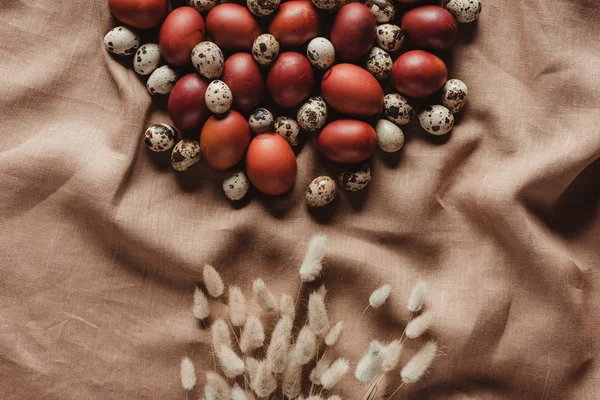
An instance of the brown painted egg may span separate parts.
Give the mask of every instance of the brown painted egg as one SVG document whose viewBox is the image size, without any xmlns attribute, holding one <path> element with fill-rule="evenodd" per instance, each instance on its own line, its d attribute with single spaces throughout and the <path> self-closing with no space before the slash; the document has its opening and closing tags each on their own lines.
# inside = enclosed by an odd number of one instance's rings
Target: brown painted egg
<svg viewBox="0 0 600 400">
<path fill-rule="evenodd" d="M 309 96 L 313 86 L 313 71 L 311 65 L 305 56 L 299 53 L 293 52 L 284 52 L 277 59 L 269 72 L 267 79 L 267 89 L 272 99 L 279 105 L 283 107 L 290 108 L 296 107 L 305 100 Z"/>
<path fill-rule="evenodd" d="M 273 133 L 265 133 L 257 136 L 253 139 L 249 146 L 246 158 L 246 169 L 249 179 L 256 188 L 263 193 L 271 195 L 278 195 L 286 192 L 293 186 L 296 178 L 297 166 L 295 155 L 292 149 L 285 139 L 278 135 Z"/>
<path fill-rule="evenodd" d="M 446 65 L 439 57 L 425 51 L 419 50 L 413 50 L 403 54 L 396 60 L 392 69 L 392 81 L 397 90 L 408 97 L 419 98 L 425 97 L 430 95 L 441 89 L 447 80 L 448 72 Z"/>
<path fill-rule="evenodd" d="M 254 61 L 253 57 L 247 53 L 237 53 L 230 56 L 226 61 L 224 65 L 224 70 L 221 78 L 229 87 L 233 95 L 233 108 L 243 113 L 246 113 L 258 107 L 264 98 L 265 90 L 265 85 L 264 80 L 259 68 Z"/>
<path fill-rule="evenodd" d="M 447 10 L 441 7 L 433 5 L 426 5 L 407 11 L 402 18 L 402 29 L 408 40 L 418 47 L 437 50 L 445 49 L 451 46 L 456 40 L 458 32 L 458 25 L 456 20 L 452 14 Z"/>
<path fill-rule="evenodd" d="M 359 120 L 337 120 L 327 125 L 326 125 L 319 135 L 317 144 L 320 151 L 328 158 L 334 161 L 345 164 L 351 164 L 358 163 L 365 160 L 370 157 L 373 152 L 377 142 L 376 132 L 371 125 Z"/>
<path fill-rule="evenodd" d="M 159 37 L 159 46 L 162 55 L 169 64 L 177 66 L 183 66 L 189 64 L 191 60 L 190 56 L 194 47 L 199 43 L 204 40 L 205 34 L 205 27 L 204 20 L 199 12 L 190 7 L 180 7 L 171 12 L 164 22 L 160 30 Z"/>
<path fill-rule="evenodd" d="M 254 40 L 261 34 L 261 30 L 252 14 L 244 7 L 238 4 L 229 3 L 219 5 L 211 10 L 206 17 L 206 26 L 208 33 L 211 38 L 221 49 L 225 49 L 231 51 L 250 51 Z"/>
<path fill-rule="evenodd" d="M 292 0 L 281 4 L 275 15 L 269 27 L 269 31 L 279 42 L 281 46 L 299 46 L 311 39 L 318 36 L 320 23 L 318 14 L 316 9 L 310 1 L 306 0 Z"/>
<path fill-rule="evenodd" d="M 200 137 L 200 145 L 204 156 L 208 164 L 213 168 L 219 170 L 224 170 L 230 168 L 239 162 L 242 158 L 250 140 L 250 131 L 246 119 L 239 113 L 231 109 L 229 112 L 223 115 L 213 115 L 207 120 L 202 129 Z"/>
<path fill-rule="evenodd" d="M 336 14 L 331 30 L 331 41 L 335 48 L 336 53 L 343 61 L 355 61 L 366 55 L 376 38 L 376 20 L 370 9 L 361 3 L 351 3 L 342 7 Z"/>
<path fill-rule="evenodd" d="M 353 64 L 338 64 L 329 69 L 324 75 L 321 82 L 321 88 L 323 96 L 328 105 L 342 113 L 360 116 L 368 116 L 373 115 L 380 111 L 383 104 L 384 93 L 376 78 L 366 70 Z"/>
</svg>

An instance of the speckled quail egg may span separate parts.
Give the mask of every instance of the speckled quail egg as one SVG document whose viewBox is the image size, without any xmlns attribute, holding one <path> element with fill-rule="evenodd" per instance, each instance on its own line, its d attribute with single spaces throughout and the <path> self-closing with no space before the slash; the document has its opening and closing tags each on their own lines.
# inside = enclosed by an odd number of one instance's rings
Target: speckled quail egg
<svg viewBox="0 0 600 400">
<path fill-rule="evenodd" d="M 273 35 L 269 34 L 261 34 L 254 40 L 252 48 L 252 54 L 256 62 L 262 65 L 268 65 L 275 61 L 279 53 L 279 43 Z"/>
<path fill-rule="evenodd" d="M 368 161 L 364 161 L 364 162 L 347 166 L 345 170 L 341 173 L 339 178 L 340 184 L 345 190 L 350 191 L 357 191 L 361 190 L 367 186 L 371 180 L 372 176 L 370 163 Z"/>
<path fill-rule="evenodd" d="M 253 133 L 258 134 L 268 132 L 270 132 L 273 124 L 274 120 L 273 114 L 268 110 L 264 108 L 259 108 L 254 110 L 250 116 L 248 122 L 250 128 Z"/>
<path fill-rule="evenodd" d="M 337 190 L 336 182 L 330 177 L 326 176 L 319 176 L 313 180 L 307 188 L 306 197 L 306 202 L 309 207 L 322 207 L 332 202 L 335 198 Z"/>
<path fill-rule="evenodd" d="M 195 8 L 197 11 L 201 12 L 208 11 L 215 7 L 218 3 L 218 0 L 188 0 L 187 4 L 191 7 Z"/>
<path fill-rule="evenodd" d="M 167 124 L 156 124 L 147 128 L 144 137 L 144 142 L 149 149 L 155 152 L 162 152 L 171 149 L 175 144 L 175 140 L 178 132 L 171 126 Z"/>
<path fill-rule="evenodd" d="M 299 139 L 300 128 L 298 124 L 294 119 L 284 116 L 280 116 L 275 120 L 274 125 L 274 131 L 285 139 L 291 146 L 295 146 L 299 143 L 298 139 Z"/>
<path fill-rule="evenodd" d="M 380 9 L 380 5 L 374 2 L 371 8 L 371 11 L 375 17 L 377 24 L 382 24 L 389 23 L 394 18 L 396 10 L 394 5 L 392 1 L 386 1 L 384 7 Z"/>
<path fill-rule="evenodd" d="M 160 94 L 164 95 L 169 93 L 179 78 L 177 74 L 170 66 L 166 65 L 158 68 L 151 74 L 148 80 L 146 85 L 148 90 L 151 95 Z"/>
<path fill-rule="evenodd" d="M 224 57 L 222 51 L 215 43 L 208 41 L 203 41 L 195 46 L 191 54 L 191 60 L 196 70 L 203 76 L 207 78 L 212 79 L 220 77 L 224 68 Z"/>
<path fill-rule="evenodd" d="M 382 49 L 388 51 L 395 51 L 401 48 L 404 41 L 404 35 L 401 28 L 399 26 L 391 24 L 384 24 L 377 27 L 377 42 Z"/>
<path fill-rule="evenodd" d="M 299 108 L 297 115 L 297 122 L 301 128 L 308 132 L 315 131 L 322 128 L 325 124 L 327 117 L 327 106 L 322 97 L 311 97 Z"/>
<path fill-rule="evenodd" d="M 199 142 L 185 139 L 178 142 L 173 149 L 171 156 L 171 163 L 173 168 L 177 171 L 185 171 L 201 160 L 202 154 Z"/>
<path fill-rule="evenodd" d="M 441 105 L 433 105 L 426 108 L 418 114 L 418 119 L 422 128 L 429 133 L 435 135 L 443 135 L 449 133 L 452 129 L 454 125 L 454 117 L 448 108 Z"/>
<path fill-rule="evenodd" d="M 378 146 L 385 152 L 391 153 L 399 151 L 403 147 L 405 139 L 402 129 L 392 122 L 386 119 L 380 119 L 376 125 L 376 133 Z"/>
<path fill-rule="evenodd" d="M 273 13 L 278 7 L 280 3 L 280 0 L 247 0 L 247 7 L 251 13 L 258 17 L 267 16 Z"/>
<path fill-rule="evenodd" d="M 314 6 L 322 10 L 333 10 L 337 8 L 340 4 L 340 0 L 311 0 Z"/>
<path fill-rule="evenodd" d="M 391 74 L 393 66 L 393 61 L 390 55 L 385 51 L 378 47 L 373 46 L 369 52 L 366 61 L 366 68 L 376 79 L 380 80 L 384 80 L 388 78 Z"/>
<path fill-rule="evenodd" d="M 243 171 L 235 170 L 229 173 L 224 180 L 222 186 L 224 192 L 227 198 L 232 201 L 237 201 L 242 199 L 247 193 L 250 185 L 249 180 L 246 174 Z"/>
<path fill-rule="evenodd" d="M 415 111 L 406 98 L 400 94 L 396 93 L 384 95 L 384 114 L 387 119 L 399 125 L 406 125 L 415 117 Z"/>
<path fill-rule="evenodd" d="M 317 37 L 310 41 L 307 47 L 307 57 L 311 64 L 315 67 L 323 70 L 329 68 L 333 63 L 335 59 L 335 50 L 333 44 L 327 39 L 323 37 Z"/>
<path fill-rule="evenodd" d="M 118 26 L 109 31 L 104 38 L 104 43 L 108 51 L 119 56 L 125 56 L 133 54 L 140 44 L 140 38 L 137 33 L 124 26 Z"/>
<path fill-rule="evenodd" d="M 452 79 L 447 81 L 442 90 L 442 104 L 447 108 L 453 113 L 457 113 L 461 110 L 468 100 L 468 90 L 467 86 L 463 81 L 456 79 Z"/>
<path fill-rule="evenodd" d="M 230 89 L 222 80 L 214 80 L 209 85 L 205 93 L 205 102 L 208 109 L 215 114 L 222 114 L 228 111 L 232 105 L 233 97 Z"/>
<path fill-rule="evenodd" d="M 481 12 L 482 8 L 482 4 L 480 0 L 444 0 L 443 5 L 451 14 L 453 14 L 457 21 L 461 23 L 469 23 L 475 21 L 479 16 Z"/>
<path fill-rule="evenodd" d="M 141 46 L 137 51 L 134 57 L 133 64 L 134 69 L 137 74 L 144 76 L 149 75 L 153 72 L 160 66 L 161 60 L 161 56 L 158 44 L 154 43 L 148 43 Z"/>
</svg>

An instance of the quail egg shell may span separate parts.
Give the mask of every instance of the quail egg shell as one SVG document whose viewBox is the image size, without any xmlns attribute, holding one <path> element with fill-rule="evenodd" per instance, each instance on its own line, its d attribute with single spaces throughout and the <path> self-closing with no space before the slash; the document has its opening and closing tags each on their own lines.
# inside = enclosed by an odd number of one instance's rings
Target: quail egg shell
<svg viewBox="0 0 600 400">
<path fill-rule="evenodd" d="M 215 7 L 218 3 L 218 0 L 188 0 L 187 4 L 191 7 L 195 8 L 197 11 L 201 12 L 208 11 Z"/>
<path fill-rule="evenodd" d="M 273 13 L 278 7 L 280 3 L 280 0 L 247 0 L 246 4 L 251 13 L 258 17 L 267 16 Z"/>
<path fill-rule="evenodd" d="M 275 61 L 279 53 L 279 44 L 277 40 L 273 35 L 269 34 L 261 34 L 254 40 L 252 48 L 252 54 L 256 62 L 262 65 L 268 65 Z"/>
<path fill-rule="evenodd" d="M 469 23 L 474 21 L 479 18 L 482 8 L 482 4 L 480 0 L 444 0 L 443 5 L 456 19 L 459 23 Z"/>
<path fill-rule="evenodd" d="M 274 124 L 274 128 L 275 132 L 281 136 L 292 146 L 298 145 L 299 134 L 300 132 L 300 128 L 298 124 L 294 119 L 284 116 L 280 116 L 275 120 Z"/>
<path fill-rule="evenodd" d="M 331 178 L 327 176 L 319 176 L 312 181 L 308 187 L 306 194 L 306 202 L 309 207 L 321 207 L 331 203 L 335 199 L 337 188 L 336 182 Z"/>
<path fill-rule="evenodd" d="M 347 166 L 345 170 L 341 174 L 339 178 L 340 184 L 345 190 L 350 191 L 357 191 L 361 190 L 367 186 L 371 180 L 372 176 L 370 164 L 368 161 L 364 161 L 364 162 Z"/>
<path fill-rule="evenodd" d="M 405 139 L 402 129 L 392 122 L 386 119 L 380 119 L 376 125 L 377 144 L 385 152 L 391 153 L 399 151 L 403 147 Z"/>
<path fill-rule="evenodd" d="M 447 108 L 453 113 L 457 113 L 461 110 L 468 100 L 468 90 L 467 86 L 463 81 L 456 79 L 452 79 L 447 81 L 442 90 L 442 104 Z"/>
<path fill-rule="evenodd" d="M 335 50 L 333 45 L 328 39 L 321 37 L 317 37 L 310 41 L 307 47 L 307 57 L 311 64 L 318 69 L 322 69 L 323 70 L 329 68 L 333 63 L 335 59 Z"/>
<path fill-rule="evenodd" d="M 224 68 L 224 57 L 222 51 L 215 43 L 209 41 L 205 41 L 196 45 L 192 51 L 191 56 L 192 63 L 197 71 L 203 76 L 207 78 L 212 79 L 220 77 Z"/>
<path fill-rule="evenodd" d="M 160 66 L 161 60 L 161 56 L 158 44 L 154 43 L 148 43 L 141 46 L 137 51 L 134 57 L 133 66 L 136 73 L 143 76 L 149 75 L 153 72 Z"/>
<path fill-rule="evenodd" d="M 124 26 L 118 26 L 109 31 L 104 38 L 104 43 L 108 51 L 116 55 L 123 56 L 134 54 L 140 43 L 140 38 L 137 33 Z"/>
<path fill-rule="evenodd" d="M 178 142 L 173 149 L 171 156 L 171 163 L 173 168 L 177 171 L 185 171 L 201 160 L 202 154 L 199 142 L 185 139 Z"/>
<path fill-rule="evenodd" d="M 251 131 L 256 134 L 270 132 L 273 124 L 274 120 L 273 114 L 268 110 L 264 108 L 259 108 L 254 110 L 250 116 L 248 121 Z"/>
<path fill-rule="evenodd" d="M 311 97 L 299 108 L 297 115 L 297 121 L 300 127 L 306 131 L 311 132 L 322 128 L 325 124 L 327 117 L 327 106 L 322 97 Z"/>
<path fill-rule="evenodd" d="M 311 0 L 314 6 L 322 10 L 332 10 L 336 9 L 339 5 L 340 4 L 340 0 Z"/>
<path fill-rule="evenodd" d="M 373 3 L 372 8 L 371 6 L 371 11 L 375 17 L 377 24 L 382 24 L 389 23 L 394 18 L 396 10 L 394 5 L 392 1 L 386 1 L 384 7 L 381 9 L 379 4 Z"/>
<path fill-rule="evenodd" d="M 376 79 L 380 80 L 384 80 L 388 78 L 391 74 L 393 66 L 393 61 L 390 55 L 385 51 L 378 47 L 372 47 L 368 54 L 366 62 L 366 68 Z"/>
<path fill-rule="evenodd" d="M 223 182 L 222 187 L 225 194 L 228 199 L 232 201 L 237 201 L 242 199 L 247 193 L 250 185 L 249 180 L 247 176 L 243 171 L 236 170 L 230 172 L 226 177 Z"/>
<path fill-rule="evenodd" d="M 396 93 L 384 95 L 384 114 L 387 119 L 399 125 L 406 125 L 415 117 L 415 111 L 406 98 L 400 94 Z"/>
<path fill-rule="evenodd" d="M 418 114 L 418 119 L 420 124 L 423 129 L 429 133 L 435 135 L 443 135 L 449 133 L 452 129 L 454 125 L 454 117 L 448 108 L 441 105 L 433 105 L 426 108 Z"/>
<path fill-rule="evenodd" d="M 400 49 L 404 41 L 404 35 L 401 28 L 399 26 L 391 24 L 384 24 L 377 27 L 377 42 L 382 49 L 388 51 L 392 52 Z"/>
<path fill-rule="evenodd" d="M 152 73 L 148 79 L 146 86 L 148 90 L 151 95 L 160 94 L 166 95 L 171 91 L 174 85 L 177 81 L 179 77 L 177 73 L 169 66 L 165 65 L 158 68 Z"/>
<path fill-rule="evenodd" d="M 212 112 L 216 114 L 222 114 L 228 111 L 232 104 L 233 98 L 232 93 L 230 89 L 223 81 L 219 80 L 214 80 L 208 85 L 205 95 L 205 102 L 208 109 Z"/>
<path fill-rule="evenodd" d="M 175 140 L 178 132 L 171 126 L 167 124 L 156 124 L 147 128 L 144 137 L 144 142 L 149 149 L 155 152 L 162 152 L 171 149 L 175 144 Z"/>
</svg>

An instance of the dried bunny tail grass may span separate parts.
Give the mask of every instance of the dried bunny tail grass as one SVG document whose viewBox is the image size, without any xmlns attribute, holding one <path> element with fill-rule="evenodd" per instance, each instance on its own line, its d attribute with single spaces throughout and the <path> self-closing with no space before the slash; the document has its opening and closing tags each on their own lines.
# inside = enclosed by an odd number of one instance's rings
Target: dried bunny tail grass
<svg viewBox="0 0 600 400">
<path fill-rule="evenodd" d="M 253 380 L 251 382 L 251 386 L 255 393 L 260 397 L 266 397 L 272 394 L 277 388 L 277 381 L 275 377 L 271 371 L 265 359 L 259 365 Z"/>
<path fill-rule="evenodd" d="M 344 325 L 344 321 L 339 321 L 330 329 L 325 338 L 325 344 L 329 347 L 335 346 L 338 342 L 340 339 L 343 332 Z"/>
<path fill-rule="evenodd" d="M 209 264 L 205 264 L 203 271 L 203 279 L 207 290 L 210 296 L 217 298 L 223 294 L 224 290 L 224 284 L 222 279 L 220 275 L 217 271 L 213 266 Z"/>
<path fill-rule="evenodd" d="M 324 295 L 317 292 L 312 292 L 309 297 L 308 316 L 309 326 L 317 337 L 323 337 L 328 333 L 330 326 L 327 310 L 325 304 Z"/>
<path fill-rule="evenodd" d="M 230 348 L 224 345 L 217 348 L 216 355 L 222 370 L 224 374 L 227 378 L 234 378 L 240 375 L 244 372 L 245 366 L 244 361 Z"/>
<path fill-rule="evenodd" d="M 293 321 L 295 318 L 295 306 L 294 301 L 291 296 L 290 296 L 286 294 L 282 294 L 280 300 L 279 310 L 281 314 L 288 317 Z"/>
<path fill-rule="evenodd" d="M 301 390 L 302 376 L 302 367 L 295 359 L 292 354 L 290 354 L 286 366 L 282 375 L 282 384 L 281 382 L 282 393 L 289 399 L 293 398 L 299 395 Z"/>
<path fill-rule="evenodd" d="M 299 272 L 301 277 L 302 282 L 313 282 L 320 274 L 323 267 L 322 262 L 327 250 L 327 237 L 322 234 L 316 234 L 310 241 L 302 264 Z"/>
<path fill-rule="evenodd" d="M 181 361 L 181 382 L 184 389 L 189 391 L 193 389 L 197 382 L 195 370 L 194 366 L 190 358 L 186 356 Z"/>
<path fill-rule="evenodd" d="M 231 389 L 227 382 L 218 374 L 214 372 L 208 372 L 206 375 L 207 382 L 205 388 L 205 400 L 231 400 Z"/>
<path fill-rule="evenodd" d="M 394 340 L 384 347 L 383 351 L 381 352 L 382 358 L 382 369 L 385 373 L 394 369 L 398 366 L 399 361 L 403 348 L 402 342 L 399 340 Z"/>
<path fill-rule="evenodd" d="M 210 308 L 208 300 L 206 296 L 200 289 L 196 287 L 194 293 L 193 302 L 193 306 L 192 308 L 193 314 L 197 319 L 202 320 L 206 319 L 210 314 Z"/>
<path fill-rule="evenodd" d="M 250 379 L 250 381 L 253 380 L 256 373 L 260 364 L 260 361 L 252 357 L 247 357 L 244 359 L 245 363 L 245 369 Z"/>
<path fill-rule="evenodd" d="M 259 348 L 263 346 L 265 338 L 265 334 L 263 325 L 259 318 L 254 315 L 250 315 L 247 319 L 241 334 L 240 343 L 240 348 L 243 353 L 247 353 Z"/>
<path fill-rule="evenodd" d="M 434 360 L 437 352 L 438 347 L 436 341 L 429 341 L 411 358 L 401 371 L 401 375 L 403 383 L 410 384 L 419 381 L 423 376 Z"/>
<path fill-rule="evenodd" d="M 222 345 L 224 345 L 230 348 L 232 347 L 232 342 L 231 338 L 228 324 L 221 318 L 214 320 L 211 328 L 212 342 L 214 348 L 217 349 Z"/>
<path fill-rule="evenodd" d="M 293 325 L 292 321 L 288 316 L 283 316 L 277 323 L 273 331 L 271 339 L 267 351 L 267 359 L 271 370 L 275 373 L 281 373 L 284 371 L 290 346 L 290 341 Z"/>
<path fill-rule="evenodd" d="M 426 283 L 420 279 L 413 288 L 408 301 L 407 307 L 409 311 L 414 312 L 419 312 L 422 308 L 426 290 Z"/>
<path fill-rule="evenodd" d="M 323 400 L 323 398 L 319 395 L 313 395 L 309 396 L 306 400 Z"/>
<path fill-rule="evenodd" d="M 255 297 L 258 304 L 264 311 L 268 312 L 273 311 L 277 309 L 277 299 L 273 294 L 268 288 L 265 283 L 263 279 L 256 279 L 253 283 L 253 290 Z"/>
<path fill-rule="evenodd" d="M 231 400 L 255 400 L 255 399 L 254 395 L 250 392 L 246 391 L 239 386 L 239 385 L 235 384 L 231 392 Z"/>
<path fill-rule="evenodd" d="M 372 381 L 382 370 L 382 366 L 383 362 L 381 353 L 383 349 L 383 345 L 379 342 L 375 340 L 369 346 L 368 350 L 358 363 L 355 372 L 355 378 L 362 382 Z"/>
<path fill-rule="evenodd" d="M 244 296 L 240 288 L 239 287 L 231 286 L 229 289 L 229 297 L 230 317 L 232 325 L 236 327 L 240 327 L 245 323 L 246 319 L 246 304 Z"/>
<path fill-rule="evenodd" d="M 324 372 L 329 368 L 333 361 L 326 351 L 321 359 L 317 362 L 315 366 L 311 371 L 309 377 L 310 381 L 315 385 L 321 385 L 321 378 Z"/>
<path fill-rule="evenodd" d="M 294 350 L 294 354 L 296 361 L 302 365 L 305 365 L 315 357 L 317 346 L 316 336 L 307 324 L 301 330 L 298 335 L 296 344 Z"/>
<path fill-rule="evenodd" d="M 422 314 L 411 320 L 408 324 L 405 329 L 405 333 L 408 338 L 413 339 L 420 337 L 424 333 L 428 330 L 432 322 L 432 318 L 430 313 L 427 312 Z"/>
<path fill-rule="evenodd" d="M 367 396 L 367 400 L 382 400 L 386 399 L 388 380 L 387 374 L 384 373 L 380 375 L 378 379 L 375 382 L 372 388 L 373 389 L 368 398 Z M 394 396 L 392 394 L 388 399 Z"/>
<path fill-rule="evenodd" d="M 386 301 L 391 293 L 392 287 L 390 284 L 386 284 L 373 291 L 369 299 L 369 305 L 375 309 L 381 307 Z"/>
<path fill-rule="evenodd" d="M 342 397 L 338 395 L 332 395 L 328 397 L 327 400 L 342 400 Z"/>
<path fill-rule="evenodd" d="M 323 374 L 321 377 L 321 384 L 326 390 L 330 390 L 349 372 L 350 366 L 347 360 L 340 358 L 335 361 Z"/>
</svg>

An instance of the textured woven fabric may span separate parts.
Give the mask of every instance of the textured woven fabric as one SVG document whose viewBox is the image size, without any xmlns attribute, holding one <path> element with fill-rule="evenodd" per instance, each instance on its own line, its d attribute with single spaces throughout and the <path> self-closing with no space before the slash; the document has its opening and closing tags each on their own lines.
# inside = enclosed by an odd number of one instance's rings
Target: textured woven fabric
<svg viewBox="0 0 600 400">
<path fill-rule="evenodd" d="M 0 364 L 0 399 L 185 399 L 179 379 L 179 359 L 188 354 L 195 363 L 201 385 L 213 364 L 208 339 L 190 312 L 193 290 L 206 261 L 220 269 L 226 281 L 250 290 L 252 278 L 263 277 L 277 293 L 297 293 L 298 270 L 307 241 L 316 231 L 328 234 L 331 245 L 324 276 L 332 319 L 346 321 L 347 330 L 336 351 L 356 362 L 372 337 L 387 341 L 399 336 L 409 316 L 405 306 L 411 287 L 419 277 L 429 282 L 428 309 L 435 315 L 431 332 L 443 350 L 426 378 L 415 385 L 402 387 L 396 399 L 600 399 L 600 374 L 597 360 L 600 311 L 600 212 L 598 204 L 600 193 L 600 4 L 595 0 L 485 0 L 482 17 L 475 26 L 461 26 L 461 36 L 450 57 L 450 75 L 468 82 L 471 100 L 447 140 L 431 140 L 414 123 L 405 130 L 407 141 L 400 154 L 373 156 L 373 180 L 366 193 L 341 193 L 334 206 L 316 213 L 304 206 L 304 189 L 315 175 L 338 173 L 338 168 L 322 159 L 310 141 L 298 153 L 299 172 L 296 186 L 289 194 L 273 199 L 253 193 L 243 205 L 233 207 L 221 192 L 222 175 L 203 164 L 181 174 L 171 170 L 167 155 L 149 154 L 141 140 L 148 124 L 165 121 L 163 102 L 152 103 L 142 81 L 127 67 L 104 52 L 102 39 L 113 23 L 104 0 L 3 0 L 0 6 Z M 371 291 L 387 281 L 395 287 L 384 309 L 369 312 L 359 321 Z M 360 389 L 350 378 L 340 394 L 355 400 Z M 201 391 L 195 389 L 189 398 L 198 398 Z"/>
</svg>

